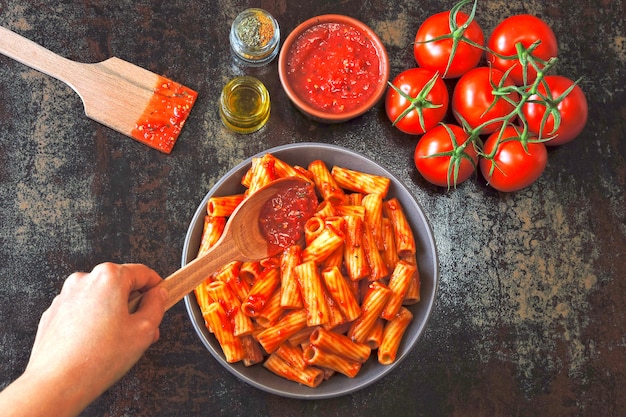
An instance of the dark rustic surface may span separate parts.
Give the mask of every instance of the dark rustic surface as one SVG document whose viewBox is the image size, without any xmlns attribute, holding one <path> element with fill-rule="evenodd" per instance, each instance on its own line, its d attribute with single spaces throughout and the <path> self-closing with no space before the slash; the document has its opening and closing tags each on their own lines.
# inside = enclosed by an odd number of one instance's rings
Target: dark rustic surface
<svg viewBox="0 0 626 417">
<path fill-rule="evenodd" d="M 427 213 L 433 227 L 441 261 L 441 279 L 436 308 L 424 337 L 400 368 L 377 383 L 350 396 L 320 401 L 297 401 L 267 394 L 237 380 L 211 357 L 196 336 L 181 302 L 167 313 L 161 328 L 161 337 L 134 369 L 84 412 L 85 416 L 190 416 L 194 415 L 333 416 L 617 416 L 626 413 L 626 299 L 625 268 L 626 99 L 624 93 L 626 57 L 625 6 L 622 0 L 480 1 L 478 19 L 488 33 L 506 15 L 527 12 L 545 18 L 553 27 L 560 42 L 561 58 L 556 72 L 571 78 L 583 77 L 582 86 L 590 102 L 590 119 L 581 136 L 571 144 L 549 151 L 549 164 L 543 177 L 530 188 L 508 196 L 488 189 L 479 177 L 450 192 L 427 185 L 416 172 L 411 161 L 415 140 L 392 128 L 380 106 L 350 123 L 327 127 L 310 121 L 293 108 L 280 88 L 275 61 L 267 68 L 252 70 L 235 66 L 228 48 L 229 23 L 240 11 L 253 5 L 265 8 L 277 18 L 285 36 L 297 23 L 320 13 L 344 13 L 362 20 L 375 29 L 387 46 L 394 75 L 414 64 L 411 43 L 418 26 L 429 14 L 451 7 L 452 2 L 407 0 L 305 1 L 89 1 L 0 1 L 0 23 L 73 60 L 95 62 L 115 55 L 199 90 L 199 99 L 172 155 L 163 155 L 85 118 L 79 97 L 67 86 L 0 55 L 0 389 L 19 375 L 24 368 L 40 316 L 73 270 L 89 270 L 100 261 L 143 262 L 166 276 L 177 268 L 188 223 L 203 195 L 230 167 L 252 154 L 280 144 L 307 141 L 333 143 L 362 152 L 391 170 L 408 186 Z M 246 136 L 230 133 L 220 123 L 216 103 L 222 87 L 233 76 L 244 73 L 258 76 L 269 88 L 273 103 L 271 119 L 262 131 Z"/>
</svg>

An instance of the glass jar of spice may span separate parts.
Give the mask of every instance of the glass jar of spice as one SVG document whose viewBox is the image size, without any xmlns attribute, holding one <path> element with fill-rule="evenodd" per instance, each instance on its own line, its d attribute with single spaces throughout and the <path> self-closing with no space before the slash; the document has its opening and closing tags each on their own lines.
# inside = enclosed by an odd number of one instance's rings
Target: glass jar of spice
<svg viewBox="0 0 626 417">
<path fill-rule="evenodd" d="M 246 65 L 255 66 L 260 66 L 269 63 L 277 55 L 279 48 L 280 36 L 280 32 L 278 23 L 273 16 L 263 9 L 255 8 L 251 8 L 243 11 L 236 17 L 231 26 L 230 37 L 231 48 L 235 56 Z"/>
</svg>

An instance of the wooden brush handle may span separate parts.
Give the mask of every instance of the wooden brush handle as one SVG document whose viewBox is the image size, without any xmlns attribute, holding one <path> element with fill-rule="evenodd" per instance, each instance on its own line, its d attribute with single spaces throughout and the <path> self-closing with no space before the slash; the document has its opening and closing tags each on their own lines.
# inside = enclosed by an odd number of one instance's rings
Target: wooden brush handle
<svg viewBox="0 0 626 417">
<path fill-rule="evenodd" d="M 23 64 L 60 80 L 72 86 L 72 74 L 76 72 L 78 66 L 83 65 L 56 54 L 36 43 L 4 27 L 0 27 L 0 53 L 5 55 Z"/>
</svg>

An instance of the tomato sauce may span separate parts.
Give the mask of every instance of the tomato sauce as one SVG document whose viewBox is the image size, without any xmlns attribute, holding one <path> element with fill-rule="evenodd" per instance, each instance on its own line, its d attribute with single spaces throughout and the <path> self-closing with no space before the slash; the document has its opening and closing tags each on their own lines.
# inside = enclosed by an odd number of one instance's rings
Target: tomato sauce
<svg viewBox="0 0 626 417">
<path fill-rule="evenodd" d="M 267 202 L 262 208 L 260 213 L 259 222 L 261 229 L 269 244 L 269 253 L 276 253 L 285 248 L 297 243 L 303 236 L 305 222 L 313 215 L 318 204 L 317 196 L 313 187 L 310 183 L 297 185 L 280 192 Z"/>
<path fill-rule="evenodd" d="M 133 138 L 147 145 L 167 154 L 171 153 L 173 147 L 197 97 L 197 92 L 170 80 L 160 76 L 151 99 L 143 114 L 137 122 L 131 134 Z"/>
<path fill-rule="evenodd" d="M 295 41 L 289 52 L 287 77 L 291 79 L 295 93 L 302 99 L 318 109 L 333 113 L 350 112 L 373 95 L 381 79 L 380 58 L 372 41 L 357 28 L 343 23 L 322 23 L 307 30 Z"/>
</svg>

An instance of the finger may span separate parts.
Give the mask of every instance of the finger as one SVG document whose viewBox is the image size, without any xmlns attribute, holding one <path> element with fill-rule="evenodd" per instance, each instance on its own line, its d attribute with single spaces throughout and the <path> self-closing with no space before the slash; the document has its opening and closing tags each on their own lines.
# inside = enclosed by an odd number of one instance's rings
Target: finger
<svg viewBox="0 0 626 417">
<path fill-rule="evenodd" d="M 70 291 L 83 279 L 89 274 L 82 272 L 74 272 L 65 279 L 62 286 L 62 292 L 66 292 Z"/>
<path fill-rule="evenodd" d="M 149 289 L 154 287 L 159 284 L 162 280 L 161 276 L 152 269 L 145 265 L 141 264 L 125 264 L 121 266 L 126 270 L 127 268 L 132 274 L 134 278 L 134 284 L 132 288 L 134 290 L 138 290 L 140 291 Z"/>
<path fill-rule="evenodd" d="M 153 331 L 151 344 L 152 343 L 156 342 L 159 337 L 158 327 L 164 315 L 167 296 L 167 290 L 161 287 L 155 287 L 145 292 L 136 311 L 133 315 L 136 319 L 144 321 L 147 327 L 148 332 Z"/>
<path fill-rule="evenodd" d="M 33 345 L 31 352 L 31 358 L 33 353 L 37 351 L 41 342 L 41 338 L 49 324 L 50 318 L 52 314 L 52 309 L 56 307 L 59 302 L 59 296 L 56 296 L 50 306 L 42 314 L 38 326 Z"/>
<path fill-rule="evenodd" d="M 122 264 L 120 267 L 120 276 L 129 279 L 130 291 L 144 291 L 152 288 L 158 285 L 162 280 L 161 276 L 152 269 L 145 265 L 141 264 Z"/>
</svg>

